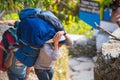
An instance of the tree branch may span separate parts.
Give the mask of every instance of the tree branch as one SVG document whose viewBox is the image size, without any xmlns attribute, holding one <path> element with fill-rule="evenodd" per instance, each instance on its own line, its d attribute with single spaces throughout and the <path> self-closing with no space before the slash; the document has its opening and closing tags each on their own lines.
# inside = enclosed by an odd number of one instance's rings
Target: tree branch
<svg viewBox="0 0 120 80">
<path fill-rule="evenodd" d="M 3 14 L 4 16 L 5 11 L 4 9 L 0 14 L 0 19 L 2 19 Z"/>
<path fill-rule="evenodd" d="M 120 39 L 118 38 L 114 35 L 107 31 L 103 28 L 100 26 L 95 22 L 96 23 L 94 23 L 96 27 L 97 27 L 106 33 L 111 36 L 116 40 L 120 41 Z"/>
</svg>

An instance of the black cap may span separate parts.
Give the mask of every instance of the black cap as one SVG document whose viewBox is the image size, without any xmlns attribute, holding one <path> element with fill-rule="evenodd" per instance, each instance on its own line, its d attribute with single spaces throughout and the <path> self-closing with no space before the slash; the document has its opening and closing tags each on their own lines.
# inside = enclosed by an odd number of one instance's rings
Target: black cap
<svg viewBox="0 0 120 80">
<path fill-rule="evenodd" d="M 120 0 L 113 0 L 112 7 L 113 10 L 115 10 L 120 7 Z"/>
</svg>

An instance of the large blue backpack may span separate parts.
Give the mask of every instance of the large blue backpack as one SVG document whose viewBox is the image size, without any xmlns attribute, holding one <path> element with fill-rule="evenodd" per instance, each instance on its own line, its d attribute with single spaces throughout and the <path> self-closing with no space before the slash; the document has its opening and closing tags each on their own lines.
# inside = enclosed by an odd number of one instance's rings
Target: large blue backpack
<svg viewBox="0 0 120 80">
<path fill-rule="evenodd" d="M 44 45 L 46 41 L 52 38 L 53 38 L 53 37 L 57 31 L 59 31 L 64 30 L 63 26 L 61 22 L 52 12 L 47 10 L 48 11 L 42 11 L 41 9 L 33 8 L 26 8 L 28 9 L 23 9 L 20 13 L 19 15 L 20 19 L 20 23 L 18 25 L 17 30 L 17 34 L 18 40 L 21 46 L 15 54 L 15 55 L 19 61 L 20 61 L 24 64 L 28 66 L 28 67 L 33 66 L 40 51 L 40 48 Z"/>
</svg>

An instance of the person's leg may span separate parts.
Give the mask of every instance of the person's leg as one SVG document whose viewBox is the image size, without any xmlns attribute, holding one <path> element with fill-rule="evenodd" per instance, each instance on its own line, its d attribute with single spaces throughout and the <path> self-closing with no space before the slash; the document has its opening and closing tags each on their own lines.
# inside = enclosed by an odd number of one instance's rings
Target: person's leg
<svg viewBox="0 0 120 80">
<path fill-rule="evenodd" d="M 25 78 L 19 78 L 19 80 L 25 80 Z"/>
<path fill-rule="evenodd" d="M 48 73 L 50 80 L 52 80 L 54 72 L 54 71 L 55 70 L 52 69 L 48 70 Z"/>
<path fill-rule="evenodd" d="M 35 69 L 35 72 L 39 80 L 50 80 L 48 73 L 46 70 L 43 70 Z"/>
<path fill-rule="evenodd" d="M 17 77 L 8 72 L 7 73 L 9 80 L 19 80 Z"/>
</svg>

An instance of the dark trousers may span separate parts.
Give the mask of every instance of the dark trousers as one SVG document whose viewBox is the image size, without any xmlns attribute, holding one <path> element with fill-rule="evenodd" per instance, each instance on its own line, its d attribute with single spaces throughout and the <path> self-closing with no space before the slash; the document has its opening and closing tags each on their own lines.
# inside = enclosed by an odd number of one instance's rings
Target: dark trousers
<svg viewBox="0 0 120 80">
<path fill-rule="evenodd" d="M 9 80 L 25 80 L 25 78 L 20 78 L 16 76 L 9 73 L 7 73 Z"/>
<path fill-rule="evenodd" d="M 54 74 L 54 70 L 53 69 L 47 70 L 35 69 L 35 72 L 39 80 L 52 80 L 53 74 Z"/>
</svg>

